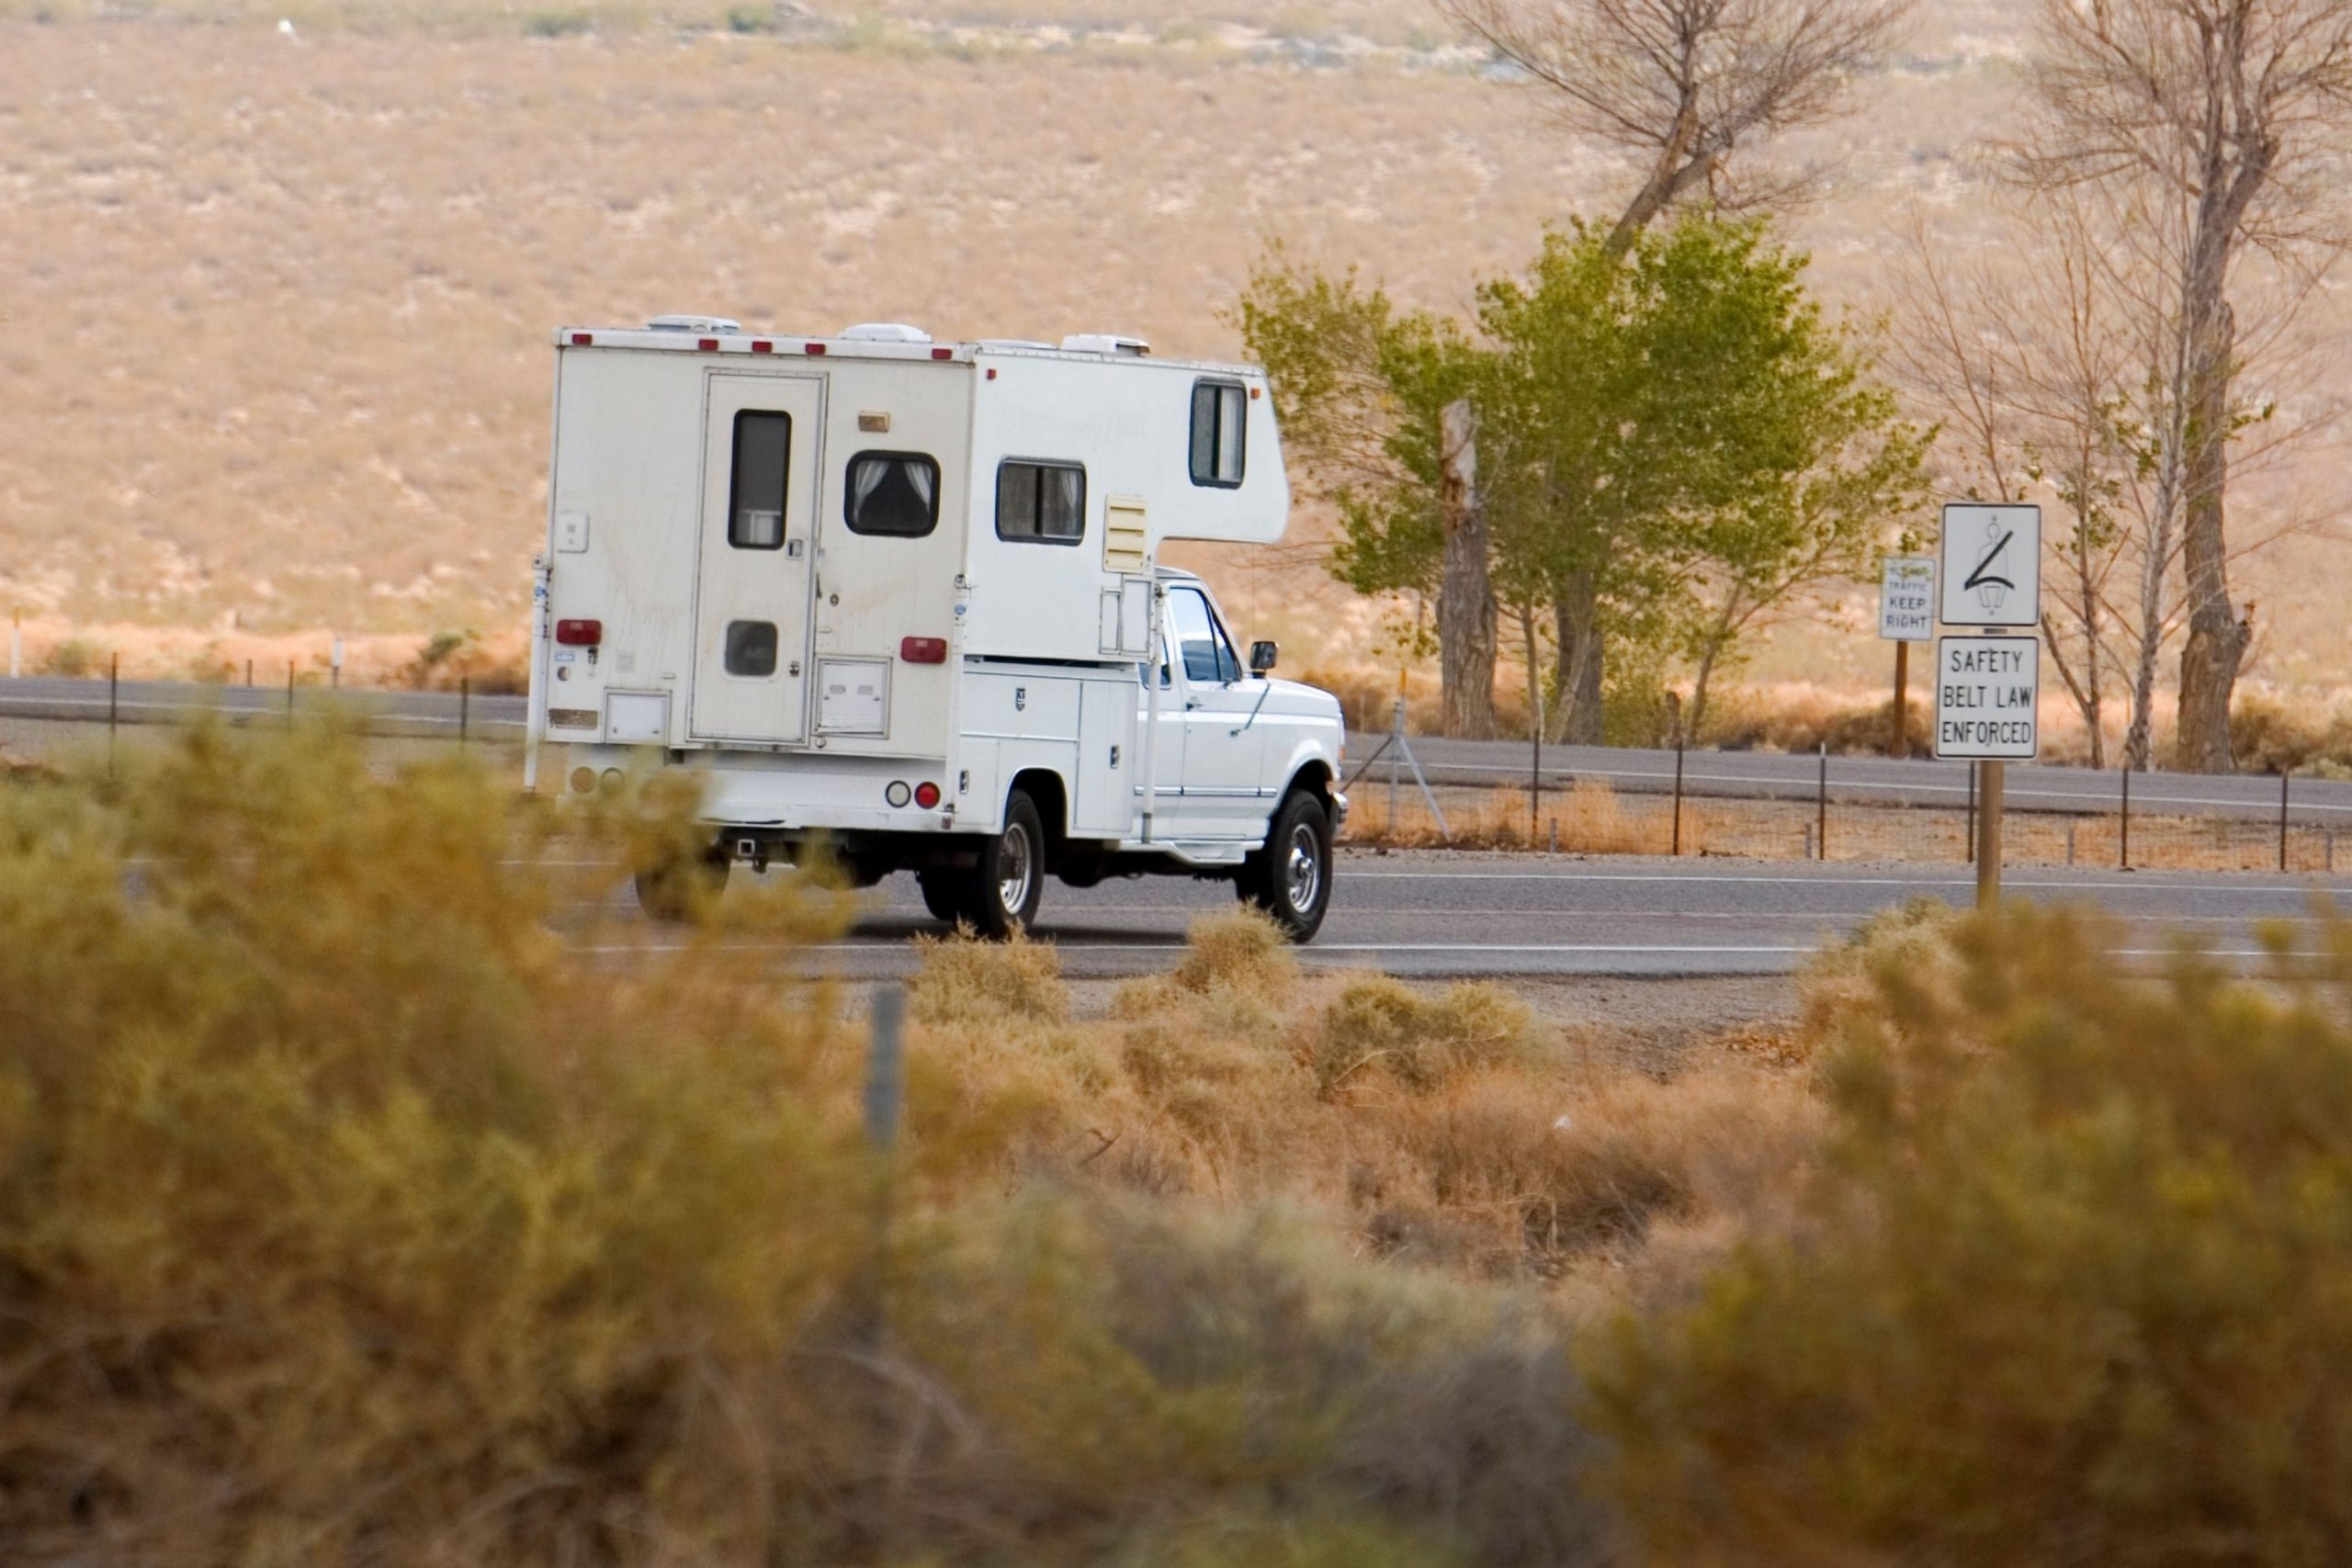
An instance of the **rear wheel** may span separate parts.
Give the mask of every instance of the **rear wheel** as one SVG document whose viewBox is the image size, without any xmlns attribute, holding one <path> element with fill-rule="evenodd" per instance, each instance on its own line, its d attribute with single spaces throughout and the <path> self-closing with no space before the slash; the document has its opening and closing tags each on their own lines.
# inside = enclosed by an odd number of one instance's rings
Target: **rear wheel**
<svg viewBox="0 0 2352 1568">
<path fill-rule="evenodd" d="M 713 844 L 698 852 L 678 852 L 635 873 L 635 890 L 641 908 L 651 919 L 667 921 L 686 920 L 717 903 L 729 880 L 732 859 L 723 846 Z"/>
<path fill-rule="evenodd" d="M 1009 795 L 1002 830 L 983 844 L 976 868 L 964 874 L 960 912 L 982 936 L 1000 940 L 1033 921 L 1040 904 L 1045 873 L 1044 852 L 1046 841 L 1039 812 L 1026 792 L 1016 790 Z"/>
<path fill-rule="evenodd" d="M 1317 795 L 1301 789 L 1287 795 L 1271 820 L 1264 848 L 1249 856 L 1236 880 L 1239 897 L 1270 914 L 1294 942 L 1305 943 L 1317 934 L 1328 910 L 1331 889 L 1330 829 L 1328 813 Z"/>
<path fill-rule="evenodd" d="M 918 886 L 925 907 L 933 918 L 952 925 L 967 918 L 963 906 L 964 879 L 956 874 L 942 871 L 923 871 L 917 874 Z"/>
</svg>

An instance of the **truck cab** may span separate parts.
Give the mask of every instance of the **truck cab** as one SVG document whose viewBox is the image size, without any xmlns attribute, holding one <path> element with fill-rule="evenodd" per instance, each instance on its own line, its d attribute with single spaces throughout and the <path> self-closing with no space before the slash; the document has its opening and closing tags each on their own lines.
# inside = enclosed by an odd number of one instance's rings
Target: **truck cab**
<svg viewBox="0 0 2352 1568">
<path fill-rule="evenodd" d="M 536 593 L 528 781 L 536 785 L 541 745 L 565 745 L 567 789 L 592 790 L 635 767 L 693 769 L 713 838 L 694 864 L 644 867 L 639 889 L 650 910 L 671 913 L 731 865 L 831 856 L 863 883 L 912 872 L 933 913 L 996 936 L 1035 919 L 1046 877 L 1082 886 L 1116 875 L 1167 874 L 1227 879 L 1301 941 L 1318 929 L 1331 893 L 1330 841 L 1342 821 L 1340 708 L 1329 694 L 1272 677 L 1273 644 L 1241 645 L 1205 581 L 1157 560 L 1164 538 L 1272 541 L 1286 523 L 1288 489 L 1262 374 L 1253 367 L 1152 360 L 1139 341 L 1102 333 L 1063 342 L 940 344 L 903 325 L 857 327 L 828 340 L 752 334 L 716 318 L 667 318 L 646 328 L 560 331 L 548 538 Z"/>
</svg>

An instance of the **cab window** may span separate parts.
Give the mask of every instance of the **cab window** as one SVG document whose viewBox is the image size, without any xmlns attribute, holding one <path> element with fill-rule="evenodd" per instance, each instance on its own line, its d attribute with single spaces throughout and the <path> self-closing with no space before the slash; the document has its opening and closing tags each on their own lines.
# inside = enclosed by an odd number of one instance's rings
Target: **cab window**
<svg viewBox="0 0 2352 1568">
<path fill-rule="evenodd" d="M 1240 666 L 1230 643 L 1216 622 L 1204 593 L 1195 588 L 1177 588 L 1168 594 L 1177 639 L 1189 682 L 1204 684 L 1229 683 L 1240 679 Z"/>
</svg>

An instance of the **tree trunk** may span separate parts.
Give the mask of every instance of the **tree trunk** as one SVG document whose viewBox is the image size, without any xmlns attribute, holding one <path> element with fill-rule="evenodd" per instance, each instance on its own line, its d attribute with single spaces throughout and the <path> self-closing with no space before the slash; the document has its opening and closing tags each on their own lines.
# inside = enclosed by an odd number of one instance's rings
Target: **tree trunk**
<svg viewBox="0 0 2352 1568">
<path fill-rule="evenodd" d="M 1559 738 L 1568 743 L 1596 745 L 1602 743 L 1602 704 L 1603 652 L 1596 584 L 1590 572 L 1579 571 L 1567 574 L 1555 610 L 1558 637 L 1556 682 L 1560 704 Z"/>
<path fill-rule="evenodd" d="M 2234 340 L 2233 316 L 2226 301 L 2217 301 L 2198 344 L 2182 539 L 2189 630 L 2182 653 L 2177 724 L 2177 767 L 2190 773 L 2226 773 L 2234 767 L 2229 712 L 2235 682 L 2251 634 L 2251 606 L 2244 622 L 2234 615 L 2228 584 L 2224 519 Z"/>
<path fill-rule="evenodd" d="M 1444 544 L 1437 619 L 1441 655 L 1442 733 L 1449 738 L 1487 739 L 1495 733 L 1493 691 L 1498 653 L 1497 617 L 1489 576 L 1489 548 L 1483 502 L 1476 487 L 1476 418 L 1470 403 L 1465 399 L 1448 405 L 1442 412 L 1442 475 L 1441 508 Z"/>
</svg>

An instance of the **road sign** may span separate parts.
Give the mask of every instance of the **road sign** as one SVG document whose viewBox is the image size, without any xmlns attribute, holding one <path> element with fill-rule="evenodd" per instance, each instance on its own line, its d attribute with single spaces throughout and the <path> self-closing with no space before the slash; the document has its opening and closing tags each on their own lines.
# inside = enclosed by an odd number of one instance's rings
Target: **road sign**
<svg viewBox="0 0 2352 1568">
<path fill-rule="evenodd" d="M 1950 502 L 1943 508 L 1940 549 L 1940 618 L 1946 626 L 2031 627 L 2039 624 L 2041 514 L 2039 505 L 1992 505 Z"/>
<path fill-rule="evenodd" d="M 2039 637 L 1944 637 L 1937 640 L 1935 755 L 1940 759 L 2032 761 L 2038 754 Z"/>
<path fill-rule="evenodd" d="M 1906 642 L 1921 642 L 1934 640 L 1936 562 L 1931 557 L 1885 557 L 1882 560 L 1883 573 L 1879 635 L 1882 639 Z"/>
</svg>

